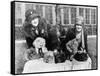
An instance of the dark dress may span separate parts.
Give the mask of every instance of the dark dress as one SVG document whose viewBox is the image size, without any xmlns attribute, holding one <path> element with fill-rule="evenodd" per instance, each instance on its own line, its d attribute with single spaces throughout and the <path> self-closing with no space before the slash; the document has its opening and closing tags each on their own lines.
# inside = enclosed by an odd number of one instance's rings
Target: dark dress
<svg viewBox="0 0 100 76">
<path fill-rule="evenodd" d="M 76 37 L 76 33 L 75 28 L 71 28 L 69 29 L 68 30 L 66 36 L 66 38 L 62 41 L 61 46 L 61 47 L 63 50 L 63 51 L 66 55 L 66 59 L 68 59 L 69 60 L 71 55 L 71 51 L 70 53 L 66 47 L 66 43 L 71 40 L 75 38 Z M 84 35 L 85 48 L 83 48 L 87 50 L 85 51 L 89 50 L 87 48 L 87 35 L 85 30 Z M 81 41 L 78 47 L 78 50 L 80 50 L 82 46 L 82 42 Z"/>
</svg>

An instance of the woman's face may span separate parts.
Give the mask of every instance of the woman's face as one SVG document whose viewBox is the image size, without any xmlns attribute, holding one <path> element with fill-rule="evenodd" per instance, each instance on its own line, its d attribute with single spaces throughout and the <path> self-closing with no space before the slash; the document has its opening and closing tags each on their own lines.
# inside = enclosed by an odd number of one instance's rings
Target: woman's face
<svg viewBox="0 0 100 76">
<path fill-rule="evenodd" d="M 33 26 L 38 26 L 39 22 L 39 18 L 36 18 L 31 21 L 31 22 Z"/>
<path fill-rule="evenodd" d="M 78 24 L 76 24 L 76 30 L 77 32 L 81 32 L 82 28 L 82 25 Z"/>
</svg>

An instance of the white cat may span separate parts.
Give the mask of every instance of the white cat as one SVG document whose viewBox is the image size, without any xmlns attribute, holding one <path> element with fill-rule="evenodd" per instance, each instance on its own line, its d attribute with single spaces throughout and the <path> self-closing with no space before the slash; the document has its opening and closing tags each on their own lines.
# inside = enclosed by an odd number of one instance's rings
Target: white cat
<svg viewBox="0 0 100 76">
<path fill-rule="evenodd" d="M 42 51 L 44 53 L 46 53 L 48 51 L 45 45 L 46 45 L 46 43 L 45 39 L 41 37 L 38 37 L 34 40 L 33 45 L 35 48 L 37 55 L 39 52 L 40 47 Z"/>
</svg>

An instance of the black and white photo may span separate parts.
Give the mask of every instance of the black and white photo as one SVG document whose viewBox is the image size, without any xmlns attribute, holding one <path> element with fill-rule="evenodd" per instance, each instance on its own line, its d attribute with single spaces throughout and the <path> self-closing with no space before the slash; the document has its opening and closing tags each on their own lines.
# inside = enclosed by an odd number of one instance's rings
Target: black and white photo
<svg viewBox="0 0 100 76">
<path fill-rule="evenodd" d="M 42 73 L 51 72 L 65 72 L 70 71 L 89 70 L 96 70 L 98 67 L 97 63 L 98 61 L 98 51 L 97 47 L 98 41 L 98 35 L 97 30 L 98 32 L 98 26 L 97 19 L 98 13 L 97 15 L 98 8 L 97 6 L 87 5 L 66 4 L 54 3 L 31 2 L 26 1 L 12 1 L 11 6 L 11 21 L 12 33 L 11 31 L 12 36 L 11 41 L 12 39 L 11 54 L 11 73 L 14 74 Z"/>
</svg>

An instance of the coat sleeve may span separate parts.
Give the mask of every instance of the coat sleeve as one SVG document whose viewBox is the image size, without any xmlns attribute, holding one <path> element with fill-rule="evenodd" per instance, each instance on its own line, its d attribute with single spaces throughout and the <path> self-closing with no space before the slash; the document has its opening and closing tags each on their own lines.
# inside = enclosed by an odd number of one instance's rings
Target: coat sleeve
<svg viewBox="0 0 100 76">
<path fill-rule="evenodd" d="M 23 32 L 25 37 L 30 37 L 32 39 L 36 38 L 35 37 L 35 33 L 31 31 L 33 30 L 31 30 L 32 28 L 29 24 L 25 23 L 23 25 Z"/>
<path fill-rule="evenodd" d="M 62 48 L 67 50 L 66 43 L 67 43 L 71 40 L 75 38 L 75 35 L 73 29 L 67 29 L 69 30 L 65 32 L 68 32 L 66 33 L 66 37 L 62 40 L 61 45 Z"/>
<path fill-rule="evenodd" d="M 66 43 L 71 40 L 75 38 L 75 34 L 74 29 L 68 29 L 67 34 L 66 32 L 66 37 L 65 41 Z"/>
<path fill-rule="evenodd" d="M 44 18 L 40 18 L 39 26 L 40 34 L 41 36 L 42 34 L 42 37 L 48 38 L 48 33 L 51 27 L 51 26 Z M 41 33 L 42 29 L 44 30 L 44 33 Z"/>
</svg>

